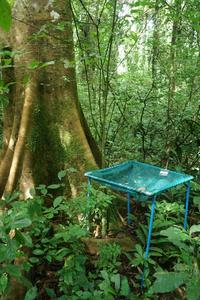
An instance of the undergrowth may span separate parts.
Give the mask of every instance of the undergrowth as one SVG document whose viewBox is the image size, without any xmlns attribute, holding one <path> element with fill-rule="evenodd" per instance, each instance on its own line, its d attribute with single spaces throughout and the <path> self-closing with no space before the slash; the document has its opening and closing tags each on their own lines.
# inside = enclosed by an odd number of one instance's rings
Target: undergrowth
<svg viewBox="0 0 200 300">
<path fill-rule="evenodd" d="M 26 288 L 25 300 L 42 299 L 62 300 L 67 299 L 93 299 L 97 300 L 128 299 L 177 299 L 199 300 L 200 295 L 199 289 L 200 279 L 200 224 L 193 224 L 188 231 L 183 230 L 182 225 L 184 209 L 182 203 L 163 199 L 159 200 L 156 210 L 152 239 L 149 258 L 145 260 L 145 248 L 148 231 L 149 210 L 147 205 L 132 216 L 132 224 L 129 229 L 136 242 L 133 251 L 125 252 L 123 248 L 115 242 L 102 244 L 93 258 L 86 250 L 85 238 L 94 238 L 93 232 L 97 225 L 101 227 L 101 233 L 98 238 L 107 236 L 113 212 L 113 197 L 102 191 L 93 189 L 90 203 L 88 203 L 85 193 L 75 199 L 67 201 L 62 195 L 54 197 L 52 191 L 56 190 L 56 195 L 63 186 L 61 181 L 65 173 L 63 172 L 59 174 L 60 183 L 47 186 L 41 185 L 32 191 L 32 198 L 25 201 L 19 200 L 19 192 L 6 195 L 5 199 L 0 202 L 1 209 L 0 222 L 0 299 L 8 300 L 11 292 L 13 279 Z M 200 187 L 197 183 L 193 185 L 194 201 L 192 208 L 192 218 L 199 215 L 199 193 Z M 51 199 L 52 205 L 46 205 L 46 198 Z M 102 222 L 106 217 L 106 226 L 102 230 Z M 144 279 L 144 286 L 141 290 L 141 279 L 142 275 Z M 145 211 L 145 217 L 141 218 L 141 211 Z"/>
</svg>

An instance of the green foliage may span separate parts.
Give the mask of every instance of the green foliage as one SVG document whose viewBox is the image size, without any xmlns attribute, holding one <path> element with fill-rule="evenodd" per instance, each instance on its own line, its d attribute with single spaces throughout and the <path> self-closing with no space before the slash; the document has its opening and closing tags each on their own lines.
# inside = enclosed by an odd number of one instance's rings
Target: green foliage
<svg viewBox="0 0 200 300">
<path fill-rule="evenodd" d="M 121 277 L 118 273 L 110 275 L 106 270 L 102 270 L 104 271 L 101 271 L 101 275 L 102 279 L 103 279 L 99 285 L 100 290 L 102 291 L 105 298 L 108 299 L 113 300 L 121 296 L 128 297 L 130 293 L 130 291 L 128 281 L 126 277 Z"/>
<path fill-rule="evenodd" d="M 120 266 L 121 266 L 120 258 L 121 252 L 122 254 L 121 247 L 117 244 L 114 243 L 110 244 L 104 245 L 100 247 L 100 251 L 98 259 L 96 263 L 97 271 L 99 276 L 101 280 L 100 280 L 98 285 L 103 294 L 106 299 L 116 299 L 116 298 L 121 296 L 128 297 L 130 294 L 130 289 L 127 277 L 121 275 L 118 271 Z"/>
<path fill-rule="evenodd" d="M 11 9 L 9 3 L 8 4 L 7 0 L 0 0 L 0 27 L 5 31 L 9 31 L 11 24 L 12 19 L 11 16 Z"/>
<path fill-rule="evenodd" d="M 32 300 L 36 299 L 37 295 L 37 288 L 35 287 L 33 287 L 27 291 L 25 296 L 24 300 Z"/>
<path fill-rule="evenodd" d="M 85 253 L 85 249 L 82 239 L 88 236 L 88 230 L 80 225 L 75 217 L 73 201 L 67 201 L 63 196 L 59 195 L 54 198 L 51 192 L 62 187 L 62 183 L 47 186 L 42 184 L 35 189 L 31 191 L 33 198 L 26 201 L 19 201 L 19 193 L 8 194 L 1 203 L 2 213 L 0 219 L 0 263 L 1 267 L 0 276 L 0 295 L 7 295 L 11 282 L 11 278 L 15 278 L 28 288 L 25 297 L 26 300 L 34 300 L 41 291 L 42 287 L 37 279 L 38 275 L 44 278 L 49 274 L 53 274 L 53 282 L 57 285 L 53 287 L 47 283 L 44 284 L 45 295 L 49 296 L 53 299 L 94 299 L 115 299 L 115 297 L 128 297 L 130 294 L 130 289 L 127 277 L 119 273 L 121 249 L 119 245 L 115 244 L 109 244 L 101 247 L 95 269 L 91 271 L 88 269 L 89 259 Z M 95 190 L 94 195 L 108 200 L 109 196 Z M 45 197 L 52 198 L 52 206 L 45 206 Z M 18 258 L 23 258 L 23 262 L 17 266 L 13 262 Z M 60 171 L 58 175 L 60 180 L 66 175 L 66 171 Z M 27 274 L 36 274 L 31 278 L 32 283 L 24 276 Z M 99 206 L 104 212 L 105 205 Z M 56 267 L 56 272 L 51 269 Z M 98 216 L 101 214 L 98 209 Z M 110 205 L 110 200 L 106 202 Z M 27 258 L 27 252 L 30 254 Z"/>
<path fill-rule="evenodd" d="M 144 279 L 148 292 L 139 298 L 156 299 L 155 293 L 164 293 L 171 292 L 178 287 L 186 292 L 187 299 L 194 300 L 199 299 L 199 276 L 200 272 L 199 241 L 200 186 L 196 183 L 192 185 L 193 203 L 192 207 L 191 226 L 188 232 L 179 227 L 183 220 L 183 192 L 178 189 L 165 195 L 167 201 L 162 199 L 157 204 L 149 258 L 146 260 L 144 251 L 148 232 L 147 222 L 141 216 L 134 219 L 135 232 L 137 239 L 133 255 L 127 254 L 132 274 L 121 272 L 124 263 L 121 259 L 121 251 L 119 245 L 113 244 L 101 248 L 97 262 L 91 266 L 90 258 L 86 255 L 82 240 L 99 226 L 102 236 L 106 236 L 113 202 L 113 197 L 101 191 L 91 189 L 90 201 L 87 202 L 86 193 L 68 202 L 62 194 L 63 185 L 61 181 L 69 173 L 75 180 L 79 180 L 76 170 L 72 168 L 61 171 L 56 175 L 63 161 L 75 165 L 83 156 L 79 141 L 73 136 L 73 146 L 67 147 L 63 130 L 63 140 L 57 139 L 59 129 L 56 123 L 57 114 L 52 115 L 56 125 L 49 128 L 48 118 L 43 105 L 35 108 L 32 135 L 29 145 L 36 162 L 33 172 L 39 174 L 37 182 L 48 173 L 49 178 L 55 178 L 54 184 L 48 186 L 40 184 L 32 193 L 33 198 L 28 201 L 18 201 L 18 193 L 8 195 L 1 204 L 2 212 L 0 216 L 0 296 L 5 295 L 10 287 L 12 276 L 24 283 L 28 289 L 25 299 L 34 299 L 42 289 L 50 299 L 134 299 L 131 289 L 137 293 L 141 275 L 144 269 Z M 199 2 L 194 0 L 184 1 L 94 1 L 71 1 L 74 20 L 78 87 L 82 108 L 87 118 L 94 137 L 102 151 L 103 162 L 109 164 L 130 158 L 155 163 L 182 171 L 188 171 L 200 178 L 199 163 L 199 138 L 200 134 L 199 117 L 199 77 Z M 68 25 L 68 19 L 54 24 L 45 24 L 30 38 L 34 39 L 47 38 L 49 30 L 64 31 Z M 0 27 L 8 32 L 11 22 L 11 13 L 7 0 L 0 0 Z M 3 110 L 7 106 L 11 83 L 5 82 L 0 79 L 1 121 L 3 117 Z M 9 71 L 12 67 L 12 59 L 15 53 L 4 49 L 1 53 L 1 70 Z M 45 68 L 56 63 L 52 61 L 41 62 L 34 60 L 29 63 L 28 70 L 33 71 L 39 69 L 41 78 L 45 73 Z M 31 255 L 20 265 L 14 264 L 15 259 L 27 257 L 27 252 Z M 30 80 L 30 75 L 25 75 L 22 82 L 25 86 Z M 25 276 L 26 272 L 32 275 L 32 286 Z M 156 278 L 151 289 L 153 272 Z M 55 161 L 51 161 L 51 153 L 55 154 Z M 43 285 L 41 278 L 49 278 Z M 65 61 L 66 68 L 73 65 Z M 50 158 L 45 167 L 46 157 Z M 145 215 L 149 220 L 149 211 Z"/>
<path fill-rule="evenodd" d="M 0 223 L 0 267 L 0 295 L 4 295 L 8 289 L 10 284 L 10 280 L 14 277 L 17 281 L 22 283 L 28 287 L 32 286 L 28 279 L 25 278 L 23 274 L 23 265 L 13 264 L 13 261 L 25 256 L 24 247 L 32 247 L 32 240 L 30 236 L 25 230 L 32 225 L 32 222 L 29 215 L 27 206 L 24 206 L 23 202 L 17 201 L 18 199 L 19 193 L 15 193 L 11 195 L 6 195 L 5 199 L 1 201 L 0 206 L 1 210 Z M 31 267 L 27 265 L 27 271 Z"/>
<path fill-rule="evenodd" d="M 170 272 L 173 266 L 180 254 L 178 248 L 177 250 L 177 245 L 182 246 L 187 252 L 187 243 L 188 237 L 186 232 L 182 230 L 182 227 L 176 226 L 174 225 L 183 223 L 183 211 L 184 213 L 183 205 L 176 202 L 170 202 L 170 199 L 166 200 L 159 199 L 156 207 L 151 242 L 151 246 L 149 252 L 149 256 L 147 259 L 145 253 L 146 244 L 148 233 L 148 227 L 150 215 L 149 211 L 146 214 L 147 220 L 144 224 L 140 222 L 140 219 L 134 218 L 134 223 L 139 223 L 136 230 L 137 238 L 139 243 L 135 245 L 133 256 L 130 253 L 126 254 L 132 267 L 135 268 L 139 268 L 140 272 L 136 275 L 138 282 L 138 288 L 140 285 L 141 277 L 143 277 L 146 288 L 150 289 L 153 279 L 152 274 L 157 273 L 163 272 L 163 266 L 168 265 L 168 269 Z"/>
<path fill-rule="evenodd" d="M 6 273 L 3 273 L 0 278 L 0 295 L 2 295 L 5 291 L 8 284 L 8 277 Z"/>
<path fill-rule="evenodd" d="M 105 156 L 107 164 L 133 158 L 138 160 L 147 161 L 170 167 L 181 166 L 183 170 L 192 171 L 199 176 L 199 133 L 200 135 L 198 100 L 200 95 L 198 87 L 199 77 L 199 26 L 198 22 L 199 14 L 199 6 L 198 1 L 189 0 L 184 6 L 181 0 L 168 4 L 162 1 L 132 1 L 117 2 L 115 13 L 115 1 L 104 4 L 97 1 L 92 2 L 88 0 L 83 7 L 79 1 L 74 1 L 72 6 L 74 15 L 75 29 L 77 37 L 76 50 L 76 60 L 79 92 L 82 106 L 94 136 Z M 112 22 L 114 18 L 114 27 Z"/>
<path fill-rule="evenodd" d="M 15 278 L 27 287 L 26 300 L 36 299 L 42 288 L 37 280 L 38 275 L 45 278 L 49 273 L 53 278 L 54 286 L 45 282 L 44 288 L 45 294 L 54 299 L 95 299 L 137 299 L 133 294 L 134 289 L 129 281 L 129 277 L 120 271 L 123 267 L 122 250 L 120 246 L 114 243 L 103 245 L 99 250 L 99 254 L 96 263 L 91 267 L 90 258 L 86 255 L 83 240 L 89 234 L 87 226 L 77 220 L 77 212 L 85 213 L 87 207 L 86 198 L 82 199 L 84 204 L 80 211 L 80 201 L 82 196 L 71 201 L 67 201 L 61 194 L 53 197 L 52 192 L 62 188 L 62 181 L 58 184 L 46 185 L 39 185 L 35 190 L 31 192 L 34 198 L 27 201 L 19 201 L 19 193 L 8 194 L 1 203 L 2 213 L 0 219 L 0 263 L 1 267 L 0 276 L 0 295 L 5 296 L 10 289 L 11 278 Z M 134 256 L 127 254 L 130 267 L 137 271 L 133 280 L 137 279 L 139 283 L 135 283 L 135 287 L 139 287 L 141 276 L 144 269 L 144 281 L 148 291 L 144 293 L 148 299 L 155 298 L 155 294 L 172 292 L 179 287 L 186 286 L 187 300 L 198 300 L 199 296 L 200 252 L 200 241 L 199 237 L 200 225 L 193 225 L 188 232 L 179 227 L 169 225 L 175 223 L 175 217 L 179 212 L 179 206 L 172 205 L 166 206 L 165 200 L 157 207 L 153 237 L 149 258 L 145 258 L 144 248 L 139 244 L 135 244 Z M 92 211 L 94 208 L 99 220 L 112 203 L 112 198 L 101 191 L 91 190 L 93 202 L 89 208 L 89 216 L 95 219 Z M 59 171 L 58 177 L 60 181 L 65 177 L 67 171 Z M 24 276 L 32 272 L 36 273 L 31 282 Z M 147 231 L 146 226 L 141 224 L 140 228 L 146 239 Z M 52 206 L 45 206 L 45 197 L 52 199 Z M 20 265 L 12 264 L 17 259 L 26 257 Z M 165 220 L 163 214 L 164 207 L 168 213 Z M 156 279 L 152 286 L 153 272 Z M 27 248 L 29 255 L 28 259 L 26 254 Z M 168 271 L 164 270 L 168 263 Z M 97 198 L 97 207 L 94 202 Z M 101 203 L 105 200 L 106 204 Z"/>
<path fill-rule="evenodd" d="M 200 193 L 200 184 L 196 182 L 193 182 L 191 187 L 194 195 L 193 199 L 193 203 L 194 205 L 197 209 L 200 214 L 200 195 L 199 197 Z"/>
<path fill-rule="evenodd" d="M 88 207 L 89 215 L 93 222 L 96 224 L 100 223 L 102 219 L 105 215 L 108 209 L 111 205 L 112 204 L 113 196 L 109 194 L 106 194 L 100 190 L 97 190 L 93 188 L 91 188 L 90 193 L 90 195 L 88 199 Z"/>
<path fill-rule="evenodd" d="M 178 253 L 177 258 L 178 258 L 174 266 L 174 272 L 161 272 L 155 273 L 156 279 L 152 287 L 152 292 L 157 293 L 161 293 L 170 292 L 182 285 L 186 285 L 187 300 L 195 300 L 199 299 L 200 293 L 198 287 L 200 283 L 200 240 L 199 236 L 200 226 L 198 225 L 193 225 L 190 229 L 189 233 L 180 228 L 176 227 L 171 227 L 166 230 L 161 231 L 161 234 L 167 236 L 168 240 L 177 248 Z"/>
<path fill-rule="evenodd" d="M 121 264 L 119 260 L 120 258 L 121 251 L 121 247 L 118 245 L 114 243 L 111 244 L 100 246 L 100 253 L 96 265 L 97 269 L 101 270 L 103 269 L 108 271 L 106 272 L 112 273 L 112 272 L 117 270 Z"/>
<path fill-rule="evenodd" d="M 73 202 L 71 206 L 71 216 L 75 215 L 82 214 L 83 218 L 82 219 L 82 224 L 86 224 L 84 225 L 90 228 L 91 233 L 98 226 L 102 227 L 101 228 L 101 235 L 104 236 L 107 234 L 107 230 L 110 216 L 112 211 L 112 204 L 114 197 L 114 196 L 110 194 L 100 190 L 98 190 L 92 187 L 89 188 L 89 192 L 87 186 L 84 192 L 83 192 L 77 197 L 71 202 Z M 80 203 L 82 204 L 80 208 Z"/>
<path fill-rule="evenodd" d="M 33 60 L 33 61 L 30 62 L 28 66 L 28 67 L 30 70 L 43 68 L 48 66 L 51 65 L 55 64 L 55 61 L 41 62 Z"/>
<path fill-rule="evenodd" d="M 3 113 L 3 111 L 6 107 L 7 106 L 9 101 L 8 97 L 9 91 L 11 89 L 9 89 L 12 84 L 13 83 L 5 84 L 6 83 L 2 80 L 0 80 L 0 99 L 1 113 Z"/>
<path fill-rule="evenodd" d="M 156 278 L 156 280 L 153 285 L 152 289 L 154 293 L 165 293 L 170 292 L 174 290 L 184 283 L 187 278 L 187 276 L 185 273 L 173 272 L 160 272 L 155 274 Z"/>
</svg>

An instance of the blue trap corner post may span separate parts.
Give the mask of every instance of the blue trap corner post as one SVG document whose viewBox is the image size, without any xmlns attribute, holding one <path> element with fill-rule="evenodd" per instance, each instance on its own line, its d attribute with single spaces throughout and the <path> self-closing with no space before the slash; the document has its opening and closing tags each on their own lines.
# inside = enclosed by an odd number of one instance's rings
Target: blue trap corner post
<svg viewBox="0 0 200 300">
<path fill-rule="evenodd" d="M 186 231 L 187 225 L 187 221 L 188 213 L 189 205 L 190 189 L 190 181 L 187 182 L 186 195 L 185 208 L 184 223 L 184 228 Z"/>
<path fill-rule="evenodd" d="M 149 226 L 147 242 L 145 253 L 145 259 L 147 259 L 149 255 L 149 251 L 151 242 L 151 238 L 153 226 L 154 214 L 155 214 L 156 200 L 156 196 L 158 195 L 154 195 L 152 201 L 151 212 Z M 145 287 L 144 286 L 144 278 L 145 268 L 144 268 L 141 280 L 141 288 Z"/>
</svg>

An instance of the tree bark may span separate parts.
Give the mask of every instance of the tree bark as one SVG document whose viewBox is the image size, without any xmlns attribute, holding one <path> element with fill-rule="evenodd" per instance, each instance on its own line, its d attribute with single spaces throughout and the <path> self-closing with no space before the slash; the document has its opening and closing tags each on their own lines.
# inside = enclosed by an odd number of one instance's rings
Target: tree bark
<svg viewBox="0 0 200 300">
<path fill-rule="evenodd" d="M 57 174 L 60 169 L 75 168 L 79 172 L 72 176 L 68 171 L 68 177 L 66 181 L 68 189 L 75 195 L 83 179 L 83 174 L 86 169 L 95 167 L 99 154 L 89 132 L 82 115 L 78 100 L 76 81 L 74 49 L 70 6 L 68 1 L 61 0 L 53 1 L 44 0 L 24 1 L 17 0 L 13 10 L 13 24 L 10 34 L 10 43 L 9 47 L 17 53 L 14 58 L 14 69 L 13 75 L 15 83 L 14 92 L 10 94 L 10 101 L 4 119 L 4 149 L 0 167 L 0 184 L 1 194 L 12 191 L 19 186 L 27 199 L 30 195 L 30 189 L 35 185 L 42 183 L 48 184 L 57 181 Z M 8 129 L 8 112 L 13 112 L 11 125 Z M 89 146 L 92 140 L 93 149 Z M 61 28 L 60 24 L 65 25 Z"/>
</svg>

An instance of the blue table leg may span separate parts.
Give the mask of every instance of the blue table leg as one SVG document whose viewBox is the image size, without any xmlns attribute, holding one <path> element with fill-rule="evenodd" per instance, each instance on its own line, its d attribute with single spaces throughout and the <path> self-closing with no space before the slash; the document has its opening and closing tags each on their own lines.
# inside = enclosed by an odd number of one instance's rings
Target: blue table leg
<svg viewBox="0 0 200 300">
<path fill-rule="evenodd" d="M 184 228 L 186 231 L 187 226 L 187 222 L 188 212 L 189 203 L 190 187 L 190 181 L 188 181 L 187 184 L 186 196 L 185 209 L 184 224 Z"/>
<path fill-rule="evenodd" d="M 151 214 L 150 218 L 149 229 L 147 243 L 145 255 L 145 258 L 148 258 L 150 246 L 151 241 L 151 237 L 153 225 L 154 214 L 156 205 L 156 196 L 155 194 L 152 201 Z"/>
<path fill-rule="evenodd" d="M 153 225 L 154 214 L 156 205 L 156 195 L 154 195 L 153 198 L 152 202 L 151 213 L 149 227 L 147 243 L 145 255 L 145 259 L 147 259 L 149 255 L 150 244 L 151 242 L 151 237 Z M 145 267 L 144 269 L 141 281 L 141 287 L 145 286 L 144 285 L 144 277 Z"/>
<path fill-rule="evenodd" d="M 129 192 L 127 195 L 127 213 L 128 225 L 130 225 L 131 221 L 130 217 L 131 207 L 131 195 Z"/>
</svg>

